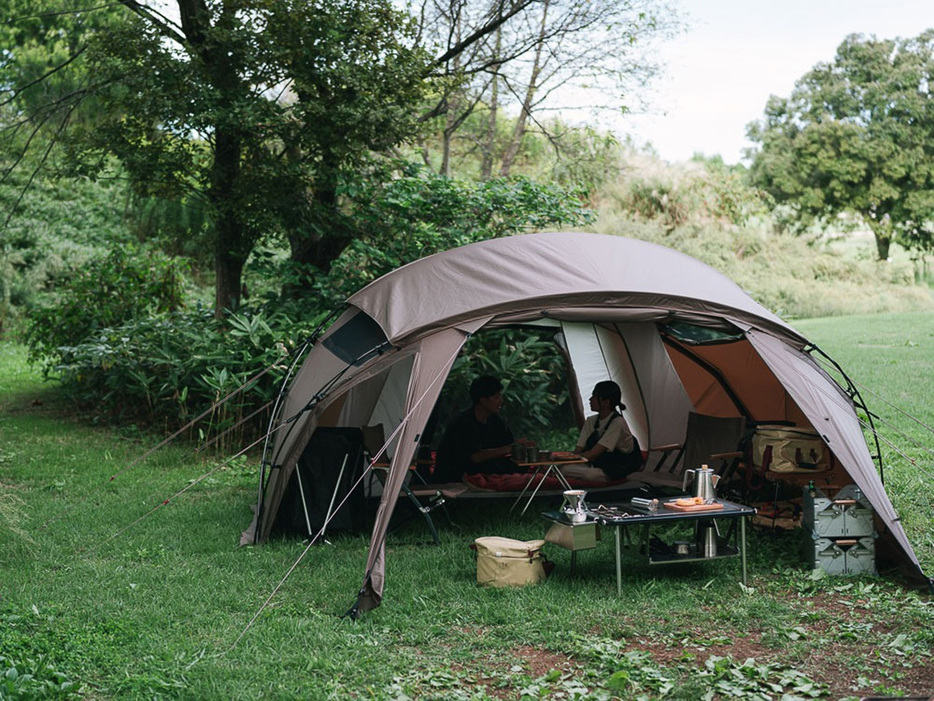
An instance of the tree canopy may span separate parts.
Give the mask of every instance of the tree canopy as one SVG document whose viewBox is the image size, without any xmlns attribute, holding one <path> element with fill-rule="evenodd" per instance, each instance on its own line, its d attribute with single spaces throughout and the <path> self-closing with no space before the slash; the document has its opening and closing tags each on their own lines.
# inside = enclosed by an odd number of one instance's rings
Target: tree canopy
<svg viewBox="0 0 934 701">
<path fill-rule="evenodd" d="M 928 30 L 915 38 L 884 40 L 852 34 L 840 45 L 832 62 L 818 65 L 798 81 L 789 98 L 772 97 L 767 104 L 764 120 L 749 125 L 748 136 L 760 146 L 752 155 L 751 177 L 779 203 L 790 207 L 796 227 L 825 224 L 842 214 L 854 215 L 873 231 L 880 260 L 888 259 L 890 243 L 897 241 L 909 248 L 929 249 L 934 241 L 934 30 Z"/>
<path fill-rule="evenodd" d="M 312 288 L 312 274 L 326 273 L 356 236 L 342 193 L 371 153 L 390 153 L 437 125 L 436 117 L 454 130 L 471 111 L 455 106 L 492 99 L 488 89 L 508 94 L 520 110 L 515 130 L 502 148 L 501 174 L 507 173 L 527 124 L 549 90 L 574 79 L 641 77 L 639 54 L 628 49 L 662 26 L 648 4 L 665 0 L 590 1 L 576 0 L 451 0 L 404 6 L 394 0 L 123 0 L 103 5 L 86 0 L 50 0 L 40 16 L 21 0 L 13 0 L 17 15 L 7 28 L 8 48 L 0 63 L 0 78 L 7 91 L 5 126 L 20 125 L 22 152 L 62 143 L 69 175 L 97 177 L 113 172 L 114 158 L 138 197 L 174 202 L 191 213 L 189 237 L 212 252 L 215 274 L 215 313 L 220 316 L 240 303 L 244 265 L 260 241 L 273 239 L 286 244 L 293 264 L 292 284 Z M 45 91 L 55 75 L 68 99 L 49 98 Z M 94 100 L 93 119 L 76 120 L 73 110 Z M 57 116 L 56 128 L 40 133 L 53 114 Z M 484 175 L 493 175 L 492 162 L 487 157 Z M 488 123 L 495 132 L 495 109 Z"/>
</svg>

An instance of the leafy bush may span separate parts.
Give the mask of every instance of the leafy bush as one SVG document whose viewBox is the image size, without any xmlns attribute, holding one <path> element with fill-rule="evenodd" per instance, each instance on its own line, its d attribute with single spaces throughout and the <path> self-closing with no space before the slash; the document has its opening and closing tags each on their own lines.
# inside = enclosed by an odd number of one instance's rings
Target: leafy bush
<svg viewBox="0 0 934 701">
<path fill-rule="evenodd" d="M 622 209 L 628 211 L 635 220 L 659 222 L 668 232 L 689 223 L 716 223 L 729 226 L 742 226 L 753 217 L 764 214 L 765 208 L 757 190 L 748 186 L 741 169 L 726 167 L 721 160 L 697 161 L 677 167 L 662 167 L 658 164 L 648 164 L 643 157 L 632 155 L 618 182 L 606 188 L 605 193 Z"/>
<path fill-rule="evenodd" d="M 469 404 L 469 384 L 478 375 L 489 374 L 500 379 L 504 386 L 505 403 L 502 413 L 516 437 L 528 437 L 545 446 L 559 445 L 564 448 L 577 439 L 576 430 L 571 423 L 566 364 L 547 331 L 537 335 L 527 330 L 519 331 L 507 329 L 484 332 L 471 338 L 454 364 L 439 402 L 436 417 L 441 427 Z"/>
<path fill-rule="evenodd" d="M 77 181 L 36 179 L 30 187 L 27 174 L 15 169 L 0 184 L 0 207 L 8 218 L 0 230 L 0 333 L 19 333 L 21 319 L 40 303 L 43 296 L 61 280 L 67 280 L 73 271 L 86 265 L 87 261 L 128 240 L 130 235 L 124 224 L 122 208 L 113 206 L 123 197 L 121 187 L 112 181 L 100 184 Z"/>
<path fill-rule="evenodd" d="M 178 309 L 182 303 L 182 281 L 183 267 L 179 261 L 151 251 L 145 252 L 131 246 L 117 247 L 107 256 L 92 261 L 85 269 L 78 271 L 53 304 L 49 304 L 32 315 L 28 336 L 31 361 L 42 363 L 47 373 L 58 360 L 60 348 L 80 344 L 98 332 L 131 320 Z"/>
<path fill-rule="evenodd" d="M 243 309 L 219 323 L 209 310 L 199 308 L 134 319 L 121 325 L 101 330 L 82 343 L 60 348 L 61 360 L 54 370 L 70 396 L 81 406 L 91 410 L 99 417 L 124 423 L 160 424 L 173 430 L 208 412 L 195 427 L 202 438 L 214 440 L 222 450 L 266 429 L 269 406 L 281 385 L 290 353 L 300 346 L 320 317 L 300 318 L 283 305 Z"/>
<path fill-rule="evenodd" d="M 420 257 L 481 240 L 555 227 L 577 227 L 592 223 L 594 214 L 587 206 L 585 193 L 580 190 L 536 183 L 525 177 L 500 178 L 478 183 L 444 177 L 412 164 L 394 164 L 402 169 L 401 177 L 383 172 L 347 188 L 349 226 L 358 236 L 336 261 L 328 275 L 318 278 L 316 288 L 329 305 L 337 303 L 378 277 Z"/>
<path fill-rule="evenodd" d="M 0 654 L 0 698 L 23 699 L 81 698 L 81 686 L 70 680 L 62 673 L 50 668 L 45 660 L 36 661 L 29 659 L 16 663 Z"/>
</svg>

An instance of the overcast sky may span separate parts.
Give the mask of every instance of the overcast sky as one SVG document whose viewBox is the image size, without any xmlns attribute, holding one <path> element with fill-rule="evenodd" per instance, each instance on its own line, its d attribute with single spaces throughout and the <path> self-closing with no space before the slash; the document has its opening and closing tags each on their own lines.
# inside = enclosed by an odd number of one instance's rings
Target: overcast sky
<svg viewBox="0 0 934 701">
<path fill-rule="evenodd" d="M 673 0 L 687 16 L 688 32 L 660 47 L 667 68 L 650 93 L 652 113 L 613 122 L 614 131 L 631 134 L 638 143 L 650 142 L 663 159 L 671 161 L 687 160 L 696 152 L 722 156 L 729 163 L 741 162 L 743 148 L 750 146 L 745 137 L 745 125 L 762 117 L 769 95 L 789 96 L 795 82 L 818 62 L 832 61 L 837 47 L 848 34 L 858 33 L 884 39 L 915 37 L 934 24 L 934 0 Z"/>
</svg>

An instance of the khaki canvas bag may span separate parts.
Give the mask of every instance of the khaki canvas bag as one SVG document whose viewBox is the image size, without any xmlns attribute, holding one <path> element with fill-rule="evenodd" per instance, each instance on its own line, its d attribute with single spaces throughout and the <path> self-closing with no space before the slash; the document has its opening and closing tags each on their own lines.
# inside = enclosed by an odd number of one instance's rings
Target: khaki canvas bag
<svg viewBox="0 0 934 701">
<path fill-rule="evenodd" d="M 473 546 L 477 554 L 477 581 L 479 586 L 501 587 L 520 586 L 537 583 L 544 580 L 546 576 L 541 549 L 545 545 L 545 540 L 522 541 L 494 536 L 477 538 Z"/>
<path fill-rule="evenodd" d="M 760 426 L 753 437 L 753 463 L 756 468 L 770 470 L 774 472 L 819 472 L 829 469 L 829 459 L 823 442 L 816 432 L 801 428 L 774 426 Z"/>
</svg>

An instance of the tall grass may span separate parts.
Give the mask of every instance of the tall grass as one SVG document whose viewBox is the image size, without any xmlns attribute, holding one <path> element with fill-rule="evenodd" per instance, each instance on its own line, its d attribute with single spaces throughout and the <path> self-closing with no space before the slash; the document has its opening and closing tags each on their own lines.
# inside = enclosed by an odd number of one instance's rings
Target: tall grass
<svg viewBox="0 0 934 701">
<path fill-rule="evenodd" d="M 754 192 L 733 175 L 692 163 L 670 165 L 640 154 L 630 154 L 621 166 L 618 177 L 603 184 L 596 198 L 598 217 L 594 229 L 601 233 L 630 236 L 673 248 L 707 263 L 738 283 L 757 301 L 786 319 L 874 313 L 934 310 L 934 296 L 925 277 L 927 269 L 924 259 L 893 244 L 890 261 L 878 263 L 872 237 L 852 233 L 843 237 L 816 233 L 805 237 L 777 233 Z M 647 191 L 658 208 L 644 212 L 640 205 Z"/>
<path fill-rule="evenodd" d="M 549 547 L 557 572 L 541 586 L 516 590 L 478 589 L 469 542 L 481 535 L 539 538 L 544 529 L 535 514 L 517 520 L 505 504 L 488 508 L 450 504 L 451 525 L 436 511 L 444 542 L 435 548 L 417 519 L 392 534 L 387 545 L 387 583 L 385 604 L 355 623 L 340 617 L 354 600 L 368 547 L 367 534 L 339 536 L 311 548 L 285 582 L 282 577 L 306 550 L 305 542 L 279 539 L 261 547 L 238 548 L 239 533 L 251 519 L 257 477 L 253 461 L 237 461 L 219 470 L 175 445 L 133 464 L 157 440 L 105 430 L 77 422 L 23 363 L 24 349 L 0 343 L 0 494 L 8 496 L 0 522 L 0 698 L 342 699 L 641 698 L 854 698 L 869 694 L 920 693 L 933 676 L 934 612 L 929 601 L 904 588 L 898 577 L 814 578 L 799 558 L 797 534 L 756 530 L 750 534 L 749 587 L 740 587 L 735 559 L 671 568 L 626 567 L 623 596 L 617 598 L 610 542 L 579 554 L 577 576 L 570 577 L 568 552 Z M 924 402 L 934 349 L 934 336 L 924 314 L 802 322 L 802 329 L 830 352 L 838 351 L 848 371 L 927 420 L 931 410 Z M 907 467 L 892 461 L 890 490 L 897 505 L 931 497 L 915 495 Z M 930 508 L 909 524 L 916 545 L 927 547 L 934 532 Z M 250 628 L 249 623 L 281 582 L 281 587 Z M 920 552 L 929 570 L 934 566 L 930 553 Z"/>
</svg>

